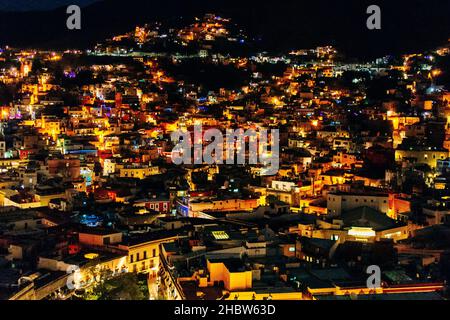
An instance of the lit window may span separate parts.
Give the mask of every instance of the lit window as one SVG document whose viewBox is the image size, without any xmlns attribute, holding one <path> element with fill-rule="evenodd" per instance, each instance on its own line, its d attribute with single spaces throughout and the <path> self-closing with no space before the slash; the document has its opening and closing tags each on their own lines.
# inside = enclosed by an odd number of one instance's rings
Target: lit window
<svg viewBox="0 0 450 320">
<path fill-rule="evenodd" d="M 229 235 L 224 231 L 213 231 L 212 234 L 216 240 L 224 240 L 229 239 Z"/>
</svg>

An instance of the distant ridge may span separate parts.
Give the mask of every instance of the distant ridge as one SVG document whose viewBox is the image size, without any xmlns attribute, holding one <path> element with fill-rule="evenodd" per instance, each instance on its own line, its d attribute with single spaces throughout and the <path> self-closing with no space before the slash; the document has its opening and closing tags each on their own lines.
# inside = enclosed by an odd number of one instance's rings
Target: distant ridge
<svg viewBox="0 0 450 320">
<path fill-rule="evenodd" d="M 137 24 L 182 16 L 187 18 L 213 12 L 230 18 L 240 25 L 252 36 L 261 39 L 259 43 L 262 49 L 283 51 L 295 48 L 304 48 L 327 44 L 332 44 L 349 56 L 371 58 L 389 54 L 420 51 L 445 43 L 450 35 L 450 20 L 448 16 L 450 9 L 450 2 L 438 0 L 348 0 L 344 1 L 328 0 L 305 1 L 301 0 L 279 0 L 270 2 L 258 0 L 169 0 L 162 1 L 147 0 L 104 0 L 85 7 L 82 11 L 82 31 L 70 31 L 65 28 L 66 14 L 64 8 L 40 12 L 0 12 L 0 46 L 5 45 L 24 47 L 57 48 L 86 48 L 112 35 L 129 31 Z M 371 31 L 366 28 L 366 7 L 371 4 L 378 4 L 382 10 L 382 30 Z"/>
</svg>

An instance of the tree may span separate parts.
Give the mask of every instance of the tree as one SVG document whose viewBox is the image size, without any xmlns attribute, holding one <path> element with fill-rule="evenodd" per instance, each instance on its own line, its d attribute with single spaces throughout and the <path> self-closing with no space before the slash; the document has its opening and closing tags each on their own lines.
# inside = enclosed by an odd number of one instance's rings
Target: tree
<svg viewBox="0 0 450 320">
<path fill-rule="evenodd" d="M 10 89 L 5 84 L 1 83 L 0 84 L 0 105 L 9 105 L 9 103 L 13 100 L 13 96 Z"/>
<path fill-rule="evenodd" d="M 91 292 L 86 295 L 86 299 L 111 300 L 144 300 L 148 299 L 148 292 L 147 286 L 144 286 L 139 280 L 137 275 L 133 273 L 125 273 L 114 278 L 105 280 L 94 287 Z"/>
</svg>

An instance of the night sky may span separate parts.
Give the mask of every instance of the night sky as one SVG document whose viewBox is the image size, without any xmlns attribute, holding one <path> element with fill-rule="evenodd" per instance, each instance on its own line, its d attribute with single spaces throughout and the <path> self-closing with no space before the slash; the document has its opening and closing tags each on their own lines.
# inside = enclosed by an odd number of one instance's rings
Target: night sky
<svg viewBox="0 0 450 320">
<path fill-rule="evenodd" d="M 71 4 L 76 4 L 82 6 L 88 5 L 94 2 L 101 1 L 99 0 L 0 0 L 0 10 L 5 11 L 38 11 L 49 10 L 57 8 L 63 6 Z"/>
<path fill-rule="evenodd" d="M 183 23 L 181 17 L 188 20 L 211 12 L 229 18 L 245 30 L 248 35 L 253 38 L 258 49 L 273 52 L 281 52 L 301 48 L 310 48 L 323 45 L 333 45 L 344 55 L 358 58 L 371 59 L 390 54 L 401 54 L 421 51 L 445 44 L 450 34 L 450 21 L 447 16 L 450 11 L 450 2 L 441 0 L 347 0 L 343 1 L 329 0 L 279 0 L 275 1 L 247 0 L 173 0 L 160 1 L 147 0 L 0 0 L 0 46 L 30 47 L 43 49 L 90 48 L 99 41 L 131 30 L 137 25 L 155 21 L 175 23 Z M 66 28 L 67 15 L 65 7 L 70 4 L 77 4 L 85 7 L 82 12 L 82 30 L 73 31 Z M 382 30 L 369 30 L 366 26 L 366 8 L 374 3 L 381 7 Z M 27 10 L 41 10 L 30 12 L 23 12 Z"/>
</svg>

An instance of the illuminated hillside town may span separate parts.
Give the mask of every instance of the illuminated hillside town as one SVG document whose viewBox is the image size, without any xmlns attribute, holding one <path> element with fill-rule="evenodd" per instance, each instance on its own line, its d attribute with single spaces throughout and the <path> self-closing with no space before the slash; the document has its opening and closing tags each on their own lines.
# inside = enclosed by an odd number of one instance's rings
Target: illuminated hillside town
<svg viewBox="0 0 450 320">
<path fill-rule="evenodd" d="M 272 53 L 255 50 L 254 39 L 233 20 L 210 12 L 178 26 L 158 22 L 138 26 L 128 32 L 100 41 L 88 50 L 49 50 L 4 46 L 0 47 L 0 300 L 443 300 L 449 298 L 450 262 L 450 95 L 449 79 L 450 43 L 436 43 L 433 49 L 366 60 L 347 59 L 336 47 L 329 45 Z M 201 155 L 217 139 L 205 134 L 209 129 L 226 137 L 227 129 L 266 133 L 266 147 L 245 137 L 239 142 L 232 140 L 214 150 L 212 162 Z M 176 143 L 172 137 L 175 132 L 184 132 L 182 142 L 192 139 L 190 147 L 181 151 L 195 157 L 197 146 L 201 158 L 191 162 L 174 162 Z M 379 266 L 381 280 L 377 286 L 368 286 L 368 266 Z M 259 155 L 252 161 L 252 151 Z M 272 170 L 266 170 L 269 159 Z"/>
</svg>

